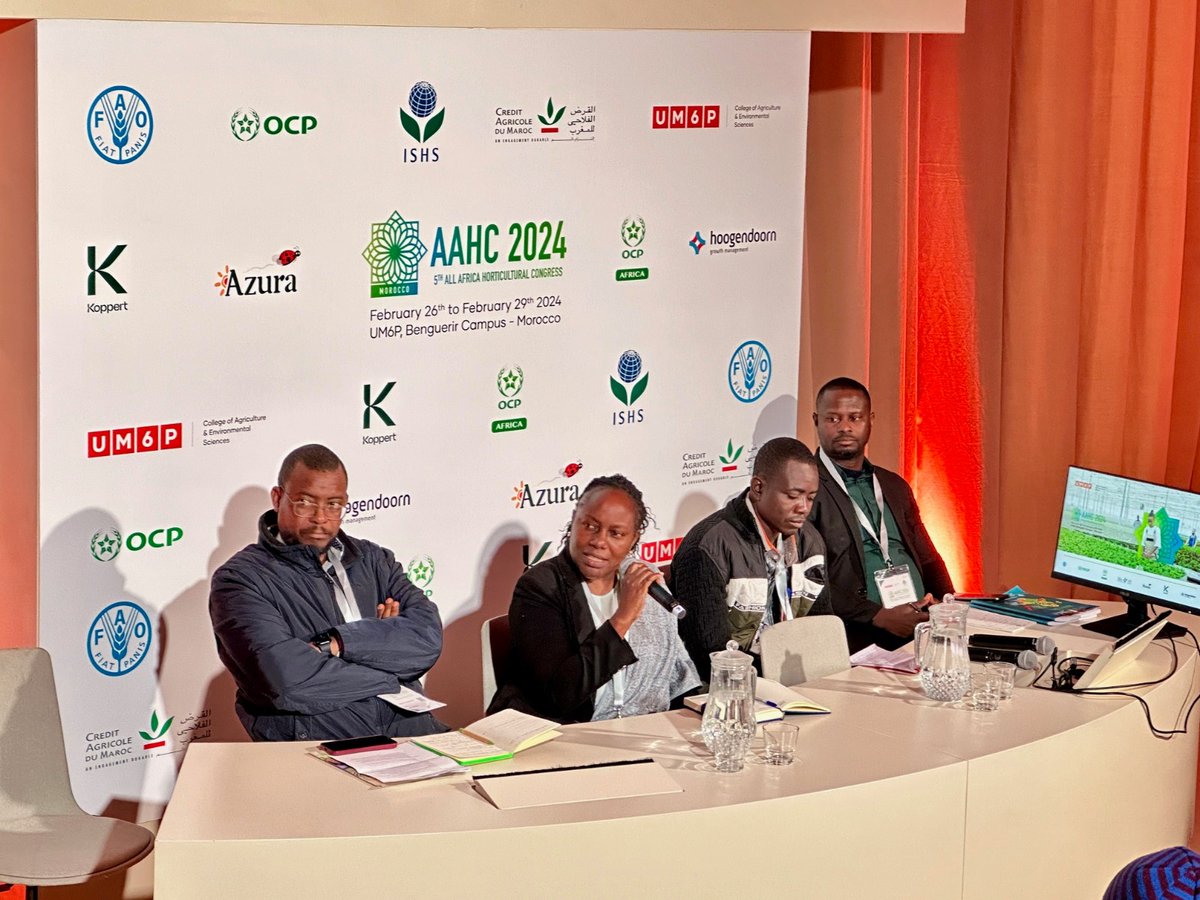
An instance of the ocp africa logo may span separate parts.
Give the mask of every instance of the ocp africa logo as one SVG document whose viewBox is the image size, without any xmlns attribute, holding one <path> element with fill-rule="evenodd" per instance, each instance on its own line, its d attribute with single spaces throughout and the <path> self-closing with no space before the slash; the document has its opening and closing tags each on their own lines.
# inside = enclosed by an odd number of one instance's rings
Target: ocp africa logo
<svg viewBox="0 0 1200 900">
<path fill-rule="evenodd" d="M 497 374 L 496 385 L 501 397 L 497 404 L 497 409 L 515 411 L 523 402 L 518 396 L 524 384 L 524 372 L 519 366 L 502 367 Z M 529 426 L 525 417 L 492 420 L 491 427 L 492 433 L 503 433 L 524 430 Z"/>
<path fill-rule="evenodd" d="M 147 613 L 133 601 L 117 601 L 107 606 L 97 614 L 89 627 L 86 639 L 86 648 L 89 659 L 96 670 L 106 676 L 122 676 L 134 670 L 144 658 L 152 640 L 152 625 Z"/>
<path fill-rule="evenodd" d="M 425 145 L 443 126 L 445 115 L 445 107 L 437 109 L 437 93 L 433 85 L 427 81 L 418 81 L 411 89 L 408 96 L 408 105 L 411 115 L 401 105 L 399 112 L 402 127 L 418 144 Z M 439 162 L 439 148 L 435 147 L 422 146 L 418 148 L 404 148 L 403 161 L 407 163 L 432 162 Z"/>
<path fill-rule="evenodd" d="M 410 582 L 419 589 L 428 597 L 432 597 L 433 592 L 430 585 L 434 578 L 435 570 L 434 560 L 429 555 L 419 555 L 411 559 L 408 565 L 406 573 Z"/>
<path fill-rule="evenodd" d="M 140 92 L 129 86 L 117 85 L 103 90 L 92 102 L 87 115 L 87 130 L 94 151 L 107 162 L 115 164 L 127 164 L 139 158 L 148 147 L 153 133 L 153 117 L 149 104 Z"/>
<path fill-rule="evenodd" d="M 362 254 L 371 269 L 371 297 L 414 296 L 418 293 L 418 265 L 428 250 L 420 238 L 419 222 L 406 220 L 395 210 L 385 222 L 371 224 L 371 240 Z"/>
<path fill-rule="evenodd" d="M 627 261 L 637 260 L 643 256 L 645 251 L 641 246 L 645 238 L 646 226 L 644 219 L 639 216 L 629 216 L 622 223 L 620 233 L 625 248 L 621 253 L 622 258 Z M 616 270 L 615 277 L 618 282 L 644 280 L 648 278 L 649 271 L 647 267 L 625 268 Z"/>
</svg>

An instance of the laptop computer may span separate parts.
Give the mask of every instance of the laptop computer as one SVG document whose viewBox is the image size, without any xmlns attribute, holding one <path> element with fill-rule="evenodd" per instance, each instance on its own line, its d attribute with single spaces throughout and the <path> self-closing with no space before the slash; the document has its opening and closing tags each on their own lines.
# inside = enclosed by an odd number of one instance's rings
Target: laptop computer
<svg viewBox="0 0 1200 900">
<path fill-rule="evenodd" d="M 1154 618 L 1142 623 L 1097 654 L 1087 669 L 1074 684 L 1073 690 L 1093 688 L 1113 687 L 1127 682 L 1121 675 L 1140 655 L 1166 625 L 1170 612 L 1164 611 Z"/>
</svg>

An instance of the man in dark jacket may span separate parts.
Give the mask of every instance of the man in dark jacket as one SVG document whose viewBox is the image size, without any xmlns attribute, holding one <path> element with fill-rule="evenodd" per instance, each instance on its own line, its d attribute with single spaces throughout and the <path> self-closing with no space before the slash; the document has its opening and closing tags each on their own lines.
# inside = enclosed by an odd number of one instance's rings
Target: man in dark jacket
<svg viewBox="0 0 1200 900">
<path fill-rule="evenodd" d="M 417 735 L 447 730 L 428 713 L 407 712 L 377 696 L 408 688 L 420 691 L 419 680 L 442 652 L 442 627 L 436 606 L 407 578 L 391 552 L 368 541 L 353 539 L 339 529 L 347 498 L 347 472 L 337 455 L 321 445 L 304 445 L 287 455 L 271 493 L 273 507 L 259 519 L 259 541 L 241 550 L 214 574 L 209 604 L 219 655 L 237 683 L 236 712 L 254 740 L 324 740 L 376 734 Z"/>
<path fill-rule="evenodd" d="M 826 566 L 834 612 L 845 621 L 851 653 L 873 643 L 892 649 L 911 639 L 916 624 L 928 618 L 925 608 L 954 589 L 945 564 L 928 535 L 910 487 L 901 476 L 871 463 L 865 456 L 873 419 L 869 392 L 862 384 L 846 377 L 829 381 L 818 393 L 813 418 L 820 444 L 820 490 L 808 520 L 825 538 Z"/>
<path fill-rule="evenodd" d="M 810 450 L 795 438 L 776 438 L 766 442 L 757 452 L 749 488 L 689 530 L 672 560 L 669 582 L 671 591 L 688 612 L 678 628 L 702 679 L 709 680 L 711 651 L 723 650 L 730 639 L 757 658 L 761 631 L 775 622 L 811 614 L 829 614 L 830 608 L 824 573 L 824 546 L 819 534 L 805 521 L 818 488 L 817 464 Z"/>
</svg>

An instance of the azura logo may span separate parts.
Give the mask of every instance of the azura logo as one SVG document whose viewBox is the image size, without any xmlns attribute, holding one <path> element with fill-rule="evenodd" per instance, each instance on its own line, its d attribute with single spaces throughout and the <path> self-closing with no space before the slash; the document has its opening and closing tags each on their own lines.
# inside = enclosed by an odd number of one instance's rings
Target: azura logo
<svg viewBox="0 0 1200 900">
<path fill-rule="evenodd" d="M 253 296 L 270 294 L 297 293 L 297 275 L 293 272 L 280 272 L 271 270 L 292 265 L 301 255 L 298 246 L 282 251 L 274 256 L 269 263 L 240 271 L 227 265 L 216 273 L 217 280 L 213 284 L 220 297 L 239 296 Z"/>
<path fill-rule="evenodd" d="M 306 135 L 317 128 L 317 117 L 310 115 L 292 115 L 284 117 L 270 114 L 263 120 L 253 108 L 244 107 L 236 110 L 231 116 L 230 127 L 233 135 L 239 142 L 250 142 L 262 131 L 273 136 L 282 134 L 293 135 Z"/>
<path fill-rule="evenodd" d="M 127 674 L 135 669 L 145 657 L 151 643 L 152 629 L 150 619 L 141 607 L 130 601 L 117 601 L 106 606 L 94 619 L 89 627 L 87 637 L 87 654 L 94 668 L 103 675 L 116 677 Z"/>
<path fill-rule="evenodd" d="M 430 586 L 435 576 L 435 566 L 433 558 L 427 555 L 419 555 L 410 560 L 406 573 L 409 580 L 416 587 L 424 592 L 427 597 L 432 597 L 433 592 Z"/>
<path fill-rule="evenodd" d="M 408 98 L 409 113 L 402 107 L 398 110 L 403 129 L 422 147 L 416 148 L 404 148 L 403 161 L 407 163 L 439 162 L 439 148 L 424 146 L 443 126 L 445 115 L 445 108 L 437 109 L 437 93 L 433 85 L 426 81 L 419 81 L 411 88 Z"/>
<path fill-rule="evenodd" d="M 578 501 L 582 490 L 579 483 L 555 484 L 563 479 L 569 481 L 583 469 L 582 461 L 577 458 L 563 465 L 555 476 L 533 485 L 523 480 L 516 485 L 511 499 L 517 509 L 546 506 Z"/>
<path fill-rule="evenodd" d="M 117 85 L 105 89 L 92 102 L 87 115 L 87 131 L 94 150 L 104 161 L 116 164 L 127 164 L 139 158 L 149 146 L 153 132 L 153 117 L 149 104 L 141 93 L 129 86 Z"/>
<path fill-rule="evenodd" d="M 501 368 L 497 374 L 496 385 L 501 398 L 497 403 L 497 408 L 501 410 L 514 410 L 521 405 L 522 401 L 518 396 L 524 384 L 524 377 L 523 370 L 518 366 Z M 522 417 L 491 421 L 491 433 L 500 433 L 525 430 L 528 424 L 527 419 Z"/>
<path fill-rule="evenodd" d="M 648 385 L 648 371 L 643 375 L 643 362 L 639 353 L 633 349 L 624 351 L 618 361 L 616 375 L 610 377 L 610 391 L 627 408 L 613 413 L 613 425 L 622 425 L 638 423 L 644 421 L 644 410 L 630 408 L 644 393 Z"/>
<path fill-rule="evenodd" d="M 371 298 L 418 295 L 418 265 L 428 250 L 420 238 L 420 227 L 418 221 L 407 221 L 395 210 L 385 222 L 371 224 L 371 240 L 362 253 L 371 270 Z"/>
<path fill-rule="evenodd" d="M 771 378 L 771 360 L 768 350 L 762 343 L 753 340 L 742 343 L 734 352 L 730 359 L 728 369 L 728 380 L 731 391 L 738 400 L 749 403 L 758 400 L 767 389 Z"/>
<path fill-rule="evenodd" d="M 124 546 L 135 553 L 148 547 L 156 549 L 171 547 L 183 537 L 183 529 L 177 526 L 155 529 L 148 533 L 136 531 L 129 534 L 123 539 L 121 534 L 116 528 L 96 532 L 91 538 L 90 549 L 93 556 L 96 560 L 104 562 L 114 560 Z"/>
</svg>

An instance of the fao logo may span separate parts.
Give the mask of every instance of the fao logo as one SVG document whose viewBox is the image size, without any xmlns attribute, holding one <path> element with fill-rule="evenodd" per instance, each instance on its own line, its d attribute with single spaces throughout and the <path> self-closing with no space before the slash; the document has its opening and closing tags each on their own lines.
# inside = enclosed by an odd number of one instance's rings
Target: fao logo
<svg viewBox="0 0 1200 900">
<path fill-rule="evenodd" d="M 113 86 L 100 93 L 92 102 L 87 115 L 87 131 L 94 150 L 105 161 L 115 164 L 125 164 L 134 161 L 144 153 L 150 142 L 153 131 L 153 116 L 149 105 L 142 94 L 129 86 Z"/>
<path fill-rule="evenodd" d="M 769 353 L 764 345 L 757 341 L 747 341 L 739 346 L 729 361 L 728 378 L 731 391 L 742 402 L 753 402 L 760 398 L 766 390 L 771 378 L 771 361 Z"/>
<path fill-rule="evenodd" d="M 142 608 L 129 601 L 118 601 L 104 608 L 94 619 L 87 633 L 87 654 L 94 668 L 103 675 L 114 677 L 124 675 L 134 670 L 144 658 L 151 642 L 152 630 L 150 619 Z"/>
</svg>

